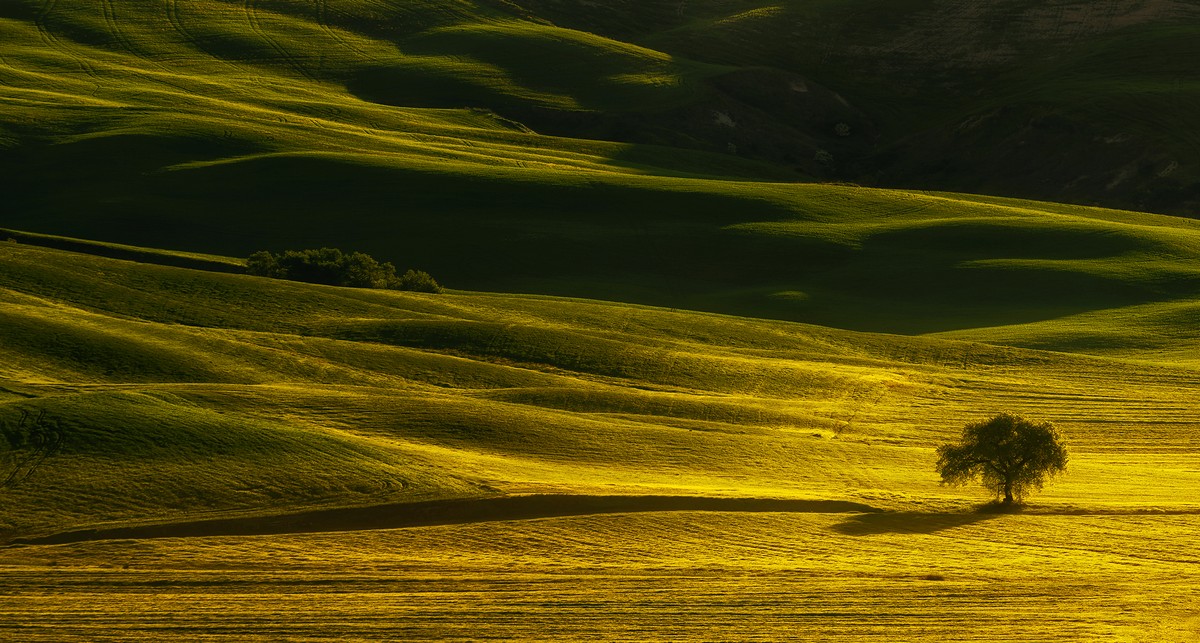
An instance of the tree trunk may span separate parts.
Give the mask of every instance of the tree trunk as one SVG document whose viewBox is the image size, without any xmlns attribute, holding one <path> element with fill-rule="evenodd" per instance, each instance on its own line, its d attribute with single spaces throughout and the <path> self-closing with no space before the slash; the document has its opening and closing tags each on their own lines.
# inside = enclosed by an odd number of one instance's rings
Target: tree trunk
<svg viewBox="0 0 1200 643">
<path fill-rule="evenodd" d="M 1012 492 L 1012 480 L 1006 480 L 1004 487 L 1005 496 L 1003 504 L 1008 505 L 1012 504 L 1014 500 Z"/>
</svg>

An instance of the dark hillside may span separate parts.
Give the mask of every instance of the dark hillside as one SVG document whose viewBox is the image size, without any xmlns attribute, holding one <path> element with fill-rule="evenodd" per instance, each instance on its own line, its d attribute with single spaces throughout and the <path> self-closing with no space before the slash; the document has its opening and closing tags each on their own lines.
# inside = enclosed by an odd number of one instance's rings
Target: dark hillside
<svg viewBox="0 0 1200 643">
<path fill-rule="evenodd" d="M 943 1 L 764 2 L 753 0 L 646 1 L 514 0 L 527 11 L 567 27 L 593 31 L 698 61 L 742 67 L 765 66 L 789 75 L 788 84 L 816 105 L 826 102 L 806 96 L 798 87 L 830 88 L 869 120 L 851 123 L 847 135 L 834 145 L 831 175 L 876 185 L 938 188 L 1194 215 L 1200 207 L 1200 165 L 1192 152 L 1200 141 L 1200 90 L 1194 62 L 1200 59 L 1200 2 L 1152 0 L 1067 0 L 1050 3 L 1021 0 L 991 0 L 967 3 Z M 815 108 L 807 119 L 788 119 L 785 105 L 797 99 L 778 95 L 761 102 L 719 83 L 726 94 L 818 134 L 829 134 L 843 116 Z M 775 150 L 745 142 L 737 152 L 786 164 L 793 160 Z"/>
<path fill-rule="evenodd" d="M 951 190 L 1194 215 L 1200 202 L 1200 85 L 1193 68 L 1200 55 L 1200 3 L 1190 0 L 935 1 L 767 2 L 760 0 L 494 0 L 382 3 L 359 0 L 98 4 L 81 0 L 12 0 L 1 9 L 0 168 L 12 184 L 6 201 L 23 210 L 58 209 L 87 201 L 100 184 L 112 184 L 126 202 L 139 202 L 143 176 L 174 164 L 256 153 L 371 150 L 395 152 L 395 137 L 449 134 L 461 140 L 493 139 L 501 130 L 513 145 L 560 148 L 578 145 L 516 134 L 527 133 L 656 146 L 592 149 L 607 162 L 635 157 L 638 171 L 781 179 L 812 177 L 879 186 Z M 134 147 L 89 141 L 119 134 Z M 50 168 L 71 169 L 45 182 Z"/>
<path fill-rule="evenodd" d="M 258 250 L 342 247 L 429 272 L 450 288 L 580 296 L 898 332 L 942 331 L 1052 319 L 1063 315 L 1195 296 L 1195 222 L 1030 203 L 983 204 L 972 198 L 798 183 L 799 176 L 1120 204 L 1188 214 L 1196 188 L 1200 83 L 1188 76 L 1199 42 L 1192 3 L 1062 3 L 1053 6 L 1008 0 L 967 5 L 941 2 L 616 2 L 283 0 L 140 3 L 6 2 L 0 32 L 0 171 L 6 182 L 0 228 L 240 258 Z"/>
</svg>

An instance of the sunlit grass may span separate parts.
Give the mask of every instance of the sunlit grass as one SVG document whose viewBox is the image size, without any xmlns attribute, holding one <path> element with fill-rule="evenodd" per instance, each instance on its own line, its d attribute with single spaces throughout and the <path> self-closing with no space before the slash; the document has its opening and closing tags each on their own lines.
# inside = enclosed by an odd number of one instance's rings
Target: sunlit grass
<svg viewBox="0 0 1200 643">
<path fill-rule="evenodd" d="M 121 611 L 124 638 L 153 637 L 165 627 L 204 639 L 235 630 L 241 637 L 323 637 L 476 640 L 482 630 L 490 636 L 528 640 L 602 639 L 711 640 L 715 638 L 785 640 L 800 636 L 854 642 L 865 636 L 910 640 L 1190 641 L 1198 625 L 1188 609 L 1195 588 L 1179 570 L 1196 562 L 1189 546 L 1193 516 L 1030 516 L 917 513 L 847 515 L 682 513 L 602 516 L 337 534 L 96 543 L 0 551 L 0 570 L 20 587 L 0 601 L 5 631 L 31 641 L 102 632 L 96 624 Z"/>
<path fill-rule="evenodd" d="M 61 0 L 45 7 L 22 0 L 0 19 L 5 44 L 0 65 L 0 136 L 11 153 L 4 162 L 18 187 L 2 225 L 56 234 L 238 257 L 265 248 L 340 246 L 427 271 L 451 287 L 589 297 L 815 323 L 860 330 L 920 333 L 1027 324 L 1170 301 L 1177 306 L 1200 295 L 1193 259 L 1200 244 L 1193 222 L 1120 211 L 983 197 L 779 182 L 795 175 L 728 155 L 542 135 L 489 110 L 501 106 L 615 114 L 634 106 L 648 114 L 690 103 L 705 92 L 704 79 L 729 69 L 699 61 L 724 59 L 756 30 L 771 36 L 792 18 L 842 20 L 838 3 L 766 3 L 734 8 L 711 3 L 689 4 L 679 16 L 660 7 L 630 8 L 630 18 L 648 29 L 668 28 L 662 38 L 609 38 L 594 7 L 578 11 L 597 20 L 594 32 L 566 20 L 554 25 L 482 3 L 267 2 L 103 3 Z M 1126 45 L 1117 40 L 1088 57 L 1063 62 L 1090 71 L 1051 86 L 1077 86 Z M 691 59 L 666 53 L 653 42 L 677 44 L 704 33 L 721 50 Z M 1149 32 L 1132 38 L 1186 51 L 1181 34 Z M 798 55 L 817 45 L 796 43 Z"/>
<path fill-rule="evenodd" d="M 477 522 L 401 529 L 157 540 L 145 538 L 0 548 L 0 639 L 106 638 L 572 639 L 1193 640 L 1196 456 L 1200 224 L 1172 217 L 993 197 L 781 182 L 798 174 L 726 155 L 544 135 L 488 109 L 553 110 L 578 118 L 687 108 L 708 95 L 707 80 L 740 66 L 787 59 L 826 81 L 851 68 L 865 81 L 845 94 L 861 105 L 905 79 L 826 57 L 852 15 L 854 29 L 877 29 L 893 15 L 839 2 L 678 3 L 541 3 L 549 16 L 587 9 L 588 21 L 515 19 L 518 2 L 329 0 L 121 2 L 19 0 L 0 6 L 0 166 L 12 184 L 0 225 L 105 242 L 0 233 L 0 421 L 14 427 L 24 411 L 45 411 L 55 438 L 46 452 L 0 442 L 0 540 L 226 519 L 261 525 L 295 512 L 352 508 L 402 513 L 416 502 L 553 494 L 561 510 L 532 520 L 498 512 Z M 970 109 L 1088 101 L 1068 116 L 1144 135 L 1173 128 L 1194 113 L 1196 84 L 1185 80 L 1194 33 L 1132 33 L 1041 62 L 1025 83 L 1002 79 Z M 933 449 L 971 422 L 1002 410 L 1056 422 L 1071 444 L 1071 468 L 1019 515 L 978 512 L 988 492 L 938 486 Z M 335 245 L 426 270 L 457 290 L 441 296 L 334 288 L 169 267 L 161 263 L 235 271 L 249 251 Z M 857 502 L 863 513 L 653 511 L 568 517 L 573 497 L 769 498 Z M 933 95 L 875 113 L 894 132 L 974 115 Z M 1134 66 L 1129 51 L 1177 60 L 1154 77 L 1106 78 Z M 1183 130 L 1167 148 L 1187 157 L 1196 136 Z M 146 262 L 136 263 L 41 248 L 36 243 Z"/>
<path fill-rule="evenodd" d="M 334 288 L 118 261 L 5 243 L 0 318 L 10 339 L 3 346 L 8 418 L 24 408 L 43 408 L 64 420 L 73 456 L 48 459 L 36 478 L 6 494 L 8 528 L 14 532 L 62 530 L 96 520 L 183 519 L 200 510 L 274 511 L 289 506 L 510 492 L 657 493 L 850 499 L 890 508 L 953 507 L 975 495 L 937 486 L 931 449 L 971 419 L 1006 408 L 1059 422 L 1073 445 L 1073 473 L 1038 500 L 1059 509 L 1177 510 L 1195 505 L 1183 490 L 1197 482 L 1186 453 L 1198 411 L 1188 391 L 1197 378 L 1189 360 L 1168 364 L 1165 354 L 1190 355 L 1192 339 L 1186 331 L 1143 348 L 1135 344 L 1095 357 L 939 339 L 860 334 L 812 326 L 581 300 L 470 293 L 426 295 Z M 253 430 L 261 443 L 228 446 L 228 456 L 263 468 L 251 483 L 219 472 L 234 466 L 220 457 L 172 465 L 172 454 L 205 453 L 218 431 Z M 164 450 L 157 473 L 136 473 L 145 461 L 124 451 L 148 439 Z M 120 502 L 98 514 L 90 508 L 105 485 L 95 475 L 110 470 Z M 161 484 L 188 484 L 197 502 L 162 503 Z M 258 453 L 294 450 L 312 462 L 260 461 Z M 92 491 L 77 497 L 53 482 L 81 477 Z M 237 489 L 274 488 L 269 497 Z M 188 423 L 214 427 L 198 433 L 184 429 Z M 61 503 L 45 503 L 47 493 L 61 493 Z M 1092 331 L 1081 331 L 1069 340 L 1083 343 Z M 1000 330 L 975 331 L 986 340 Z"/>
</svg>

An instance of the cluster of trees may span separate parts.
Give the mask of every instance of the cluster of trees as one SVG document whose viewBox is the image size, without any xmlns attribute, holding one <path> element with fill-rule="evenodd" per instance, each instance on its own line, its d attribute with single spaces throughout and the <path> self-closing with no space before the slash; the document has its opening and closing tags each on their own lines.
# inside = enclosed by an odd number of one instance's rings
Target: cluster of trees
<svg viewBox="0 0 1200 643">
<path fill-rule="evenodd" d="M 338 286 L 401 290 L 434 293 L 441 293 L 444 289 L 425 271 L 409 270 L 398 276 L 395 266 L 388 262 L 381 263 L 369 255 L 359 252 L 345 253 L 335 247 L 303 250 L 288 250 L 276 255 L 266 250 L 252 253 L 247 261 L 247 273 L 259 276 Z"/>
</svg>

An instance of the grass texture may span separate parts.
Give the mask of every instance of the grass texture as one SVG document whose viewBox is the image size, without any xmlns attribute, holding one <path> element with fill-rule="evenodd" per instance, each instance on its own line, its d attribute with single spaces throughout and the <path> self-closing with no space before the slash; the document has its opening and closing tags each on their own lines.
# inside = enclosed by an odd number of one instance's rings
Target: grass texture
<svg viewBox="0 0 1200 643">
<path fill-rule="evenodd" d="M 168 1 L 16 0 L 0 4 L 0 171 L 7 179 L 0 237 L 0 534 L 0 638 L 327 639 L 763 639 L 1194 640 L 1191 528 L 1197 511 L 1200 356 L 1200 223 L 1186 218 L 996 197 L 793 181 L 861 174 L 876 183 L 952 187 L 1186 211 L 1194 181 L 1196 92 L 1185 64 L 1196 57 L 1192 3 L 1040 3 L 824 2 L 233 0 Z M 939 486 L 933 451 L 968 423 L 1002 410 L 1057 422 L 1071 444 L 1071 469 L 1018 515 L 980 513 L 983 491 Z M 455 290 L 443 295 L 366 291 L 260 279 L 237 273 L 248 252 L 329 245 L 426 270 Z M 1024 24 L 981 39 L 980 24 Z"/>
<path fill-rule="evenodd" d="M 1190 78 L 1189 62 L 1198 56 L 1194 3 L 1152 1 L 986 2 L 960 8 L 931 2 L 802 2 L 505 0 L 385 2 L 370 0 L 205 0 L 149 3 L 11 0 L 0 12 L 0 170 L 17 179 L 7 199 L 23 217 L 0 225 L 159 247 L 180 243 L 180 220 L 196 225 L 234 203 L 269 219 L 307 208 L 326 213 L 390 210 L 409 223 L 459 213 L 467 204 L 408 200 L 418 172 L 507 170 L 539 182 L 544 169 L 588 178 L 691 175 L 781 180 L 817 177 L 875 184 L 1003 194 L 1186 214 L 1196 212 L 1200 172 L 1189 153 L 1199 142 L 1200 88 Z M 179 172 L 180 166 L 253 161 L 238 166 L 249 194 L 213 192 L 204 172 Z M 383 166 L 387 195 L 361 194 L 361 185 L 341 185 L 344 164 Z M 472 185 L 456 198 L 518 207 L 486 185 Z M 309 185 L 327 195 L 319 204 L 289 194 L 295 185 Z M 312 172 L 290 175 L 277 161 L 304 160 Z M 91 218 L 92 229 L 74 228 L 59 217 Z M 605 196 L 603 185 L 583 191 L 582 203 Z M 232 253 L 198 241 L 193 250 Z"/>
<path fill-rule="evenodd" d="M 11 182 L 0 227 L 235 258 L 262 249 L 338 246 L 427 271 L 454 288 L 595 298 L 797 321 L 869 331 L 925 333 L 1004 325 L 1011 340 L 1054 349 L 1042 339 L 1019 337 L 1025 324 L 1115 308 L 1143 320 L 1141 305 L 1171 300 L 1183 311 L 1200 292 L 1195 274 L 1196 226 L 1190 221 L 1084 207 L 783 181 L 795 172 L 733 155 L 684 150 L 667 136 L 659 146 L 541 135 L 500 113 L 591 120 L 633 110 L 646 119 L 711 100 L 715 82 L 768 54 L 749 49 L 740 61 L 734 54 L 756 29 L 770 42 L 819 44 L 777 32 L 796 18 L 842 24 L 842 2 L 757 7 L 688 2 L 682 19 L 659 3 L 622 7 L 634 21 L 627 25 L 596 9 L 476 2 L 291 1 L 148 3 L 20 0 L 0 13 L 0 170 Z M 1147 26 L 1097 29 L 1114 44 L 1074 53 L 1054 64 L 1072 69 L 1031 73 L 995 101 L 1077 87 L 1095 111 L 1138 123 L 1103 97 L 1137 95 L 1127 84 L 1099 89 L 1100 63 L 1136 49 L 1188 58 L 1184 26 L 1168 33 Z M 932 127 L 915 115 L 930 113 L 924 103 L 896 116 L 895 134 Z M 1183 122 L 1172 142 L 1192 146 L 1185 118 L 1146 106 L 1161 117 L 1144 127 Z M 816 65 L 813 52 L 777 52 L 779 60 Z M 858 63 L 833 56 L 827 74 Z M 861 88 L 861 101 L 896 87 Z M 714 46 L 706 58 L 693 45 L 700 38 Z M 1127 70 L 1103 78 L 1125 78 L 1141 67 L 1127 61 Z M 1180 94 L 1179 113 L 1200 113 Z M 1154 58 L 1161 75 L 1179 69 Z M 960 15 L 959 28 L 979 18 Z M 1021 160 L 1021 173 L 1038 174 Z"/>
<path fill-rule="evenodd" d="M 1180 611 L 1196 590 L 1183 579 L 1197 480 L 1193 435 L 1200 424 L 1193 337 L 1085 351 L 1072 317 L 1052 328 L 1076 353 L 999 345 L 996 330 L 980 331 L 990 342 L 861 333 L 815 326 L 595 301 L 464 292 L 436 295 L 335 288 L 121 260 L 11 242 L 0 245 L 0 327 L 3 331 L 0 417 L 12 428 L 22 410 L 46 410 L 53 439 L 5 451 L 4 472 L 24 471 L 0 496 L 6 540 L 101 528 L 74 544 L 26 544 L 0 550 L 0 572 L 11 589 L 0 602 L 5 634 L 31 640 L 102 635 L 107 621 L 127 636 L 153 636 L 167 625 L 195 637 L 474 638 L 480 626 L 508 639 L 780 637 L 797 629 L 847 641 L 871 631 L 914 640 L 949 636 L 971 622 L 975 638 L 1184 640 L 1196 630 Z M 1017 515 L 979 513 L 982 491 L 938 486 L 932 447 L 955 437 L 963 423 L 1006 408 L 1058 422 L 1073 449 L 1070 471 Z M 1117 334 L 1129 321 L 1119 317 L 1091 324 L 1083 338 Z M 318 621 L 292 612 L 308 604 L 324 605 Z"/>
</svg>

